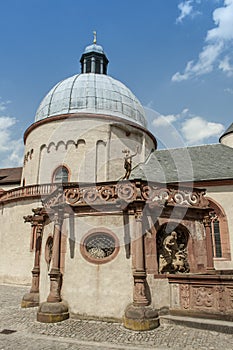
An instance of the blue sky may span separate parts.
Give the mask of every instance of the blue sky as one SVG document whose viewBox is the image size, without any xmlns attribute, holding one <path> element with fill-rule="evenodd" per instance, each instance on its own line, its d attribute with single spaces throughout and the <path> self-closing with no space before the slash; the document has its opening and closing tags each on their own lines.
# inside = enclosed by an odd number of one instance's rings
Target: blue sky
<svg viewBox="0 0 233 350">
<path fill-rule="evenodd" d="M 25 129 L 33 123 L 36 110 L 45 94 L 59 81 L 67 77 L 80 72 L 79 60 L 86 45 L 91 44 L 93 30 L 97 31 L 97 42 L 103 46 L 110 62 L 108 74 L 120 80 L 131 89 L 145 107 L 148 116 L 149 128 L 159 140 L 160 147 L 175 147 L 218 142 L 219 135 L 232 123 L 233 87 L 233 0 L 120 0 L 116 1 L 98 0 L 0 0 L 0 41 L 1 45 L 0 68 L 0 166 L 4 167 L 21 165 L 23 146 L 22 140 Z"/>
</svg>

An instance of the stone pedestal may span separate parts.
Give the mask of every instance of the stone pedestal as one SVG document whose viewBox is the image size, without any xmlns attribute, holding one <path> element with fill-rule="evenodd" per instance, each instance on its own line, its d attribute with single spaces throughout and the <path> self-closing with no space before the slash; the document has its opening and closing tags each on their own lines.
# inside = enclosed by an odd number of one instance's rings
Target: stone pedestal
<svg viewBox="0 0 233 350">
<path fill-rule="evenodd" d="M 132 304 L 131 304 L 126 308 L 125 313 L 123 320 L 124 327 L 131 330 L 138 331 L 142 331 L 151 330 L 157 328 L 159 325 L 159 319 L 157 310 L 155 310 L 150 306 L 136 306 Z"/>
<path fill-rule="evenodd" d="M 39 292 L 32 293 L 34 292 L 29 292 L 24 295 L 21 302 L 21 307 L 24 308 L 35 307 L 39 306 Z"/>
<path fill-rule="evenodd" d="M 69 318 L 68 305 L 63 301 L 61 297 L 62 275 L 60 269 L 60 263 L 61 241 L 61 237 L 63 218 L 63 212 L 61 208 L 55 215 L 54 220 L 53 250 L 52 253 L 52 266 L 51 270 L 49 274 L 50 280 L 50 292 L 46 302 L 40 304 L 37 314 L 37 321 L 47 323 L 59 322 Z"/>
<path fill-rule="evenodd" d="M 45 323 L 51 323 L 60 322 L 69 318 L 69 313 L 67 304 L 65 302 L 61 301 L 62 302 L 45 302 L 41 304 L 38 310 L 37 315 L 37 321 Z"/>
</svg>

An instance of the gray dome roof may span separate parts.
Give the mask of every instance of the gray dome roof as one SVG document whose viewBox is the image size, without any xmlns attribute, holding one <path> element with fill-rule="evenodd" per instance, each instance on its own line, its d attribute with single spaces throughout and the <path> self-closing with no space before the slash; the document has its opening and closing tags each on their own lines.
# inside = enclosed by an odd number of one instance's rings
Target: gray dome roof
<svg viewBox="0 0 233 350">
<path fill-rule="evenodd" d="M 95 52 L 99 53 L 104 54 L 104 50 L 102 46 L 100 45 L 94 44 L 90 44 L 92 45 L 87 46 L 85 49 L 84 53 Z"/>
<path fill-rule="evenodd" d="M 85 74 L 78 74 L 68 78 L 60 82 L 52 88 L 42 101 L 36 113 L 35 121 L 37 121 L 57 115 L 71 113 L 85 113 L 102 114 L 119 117 L 129 121 L 133 121 L 146 128 L 146 119 L 144 109 L 138 100 L 130 90 L 122 83 L 109 76 L 102 74 L 87 73 Z"/>
</svg>

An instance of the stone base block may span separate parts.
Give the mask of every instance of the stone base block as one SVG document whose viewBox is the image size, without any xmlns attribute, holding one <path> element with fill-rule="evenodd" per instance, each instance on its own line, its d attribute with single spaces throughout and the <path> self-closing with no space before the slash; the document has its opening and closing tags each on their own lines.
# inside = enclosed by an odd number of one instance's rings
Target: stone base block
<svg viewBox="0 0 233 350">
<path fill-rule="evenodd" d="M 21 303 L 21 307 L 24 308 L 34 307 L 39 306 L 39 293 L 29 293 L 31 292 L 27 293 L 23 296 Z"/>
<path fill-rule="evenodd" d="M 37 321 L 45 323 L 51 323 L 60 322 L 64 320 L 69 318 L 69 313 L 67 304 L 63 302 L 45 302 L 41 304 L 40 305 L 37 314 Z"/>
<path fill-rule="evenodd" d="M 159 320 L 158 311 L 149 306 L 136 306 L 132 304 L 126 308 L 125 313 L 123 320 L 124 327 L 128 329 L 138 331 L 142 331 L 151 330 L 158 327 L 159 325 Z"/>
</svg>

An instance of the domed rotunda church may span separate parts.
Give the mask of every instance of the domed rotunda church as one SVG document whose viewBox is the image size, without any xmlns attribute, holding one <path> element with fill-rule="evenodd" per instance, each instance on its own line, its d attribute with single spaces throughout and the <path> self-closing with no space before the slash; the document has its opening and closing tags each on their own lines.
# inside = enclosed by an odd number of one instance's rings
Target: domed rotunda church
<svg viewBox="0 0 233 350">
<path fill-rule="evenodd" d="M 25 131 L 24 138 L 25 147 L 23 168 L 0 169 L 1 190 L 0 195 L 1 214 L 0 251 L 0 283 L 28 285 L 28 293 L 22 296 L 21 307 L 37 307 L 37 320 L 41 322 L 59 322 L 71 317 L 120 322 L 127 328 L 134 330 L 149 330 L 159 326 L 161 318 L 174 319 L 187 316 L 233 320 L 233 228 L 232 209 L 233 167 L 232 163 L 233 131 L 232 125 L 221 137 L 219 144 L 192 147 L 184 149 L 158 150 L 156 139 L 147 128 L 146 115 L 140 102 L 129 89 L 119 81 L 107 75 L 108 59 L 101 45 L 97 45 L 95 37 L 93 44 L 86 47 L 81 57 L 81 73 L 63 80 L 56 84 L 43 99 L 36 113 L 35 122 Z"/>
</svg>

